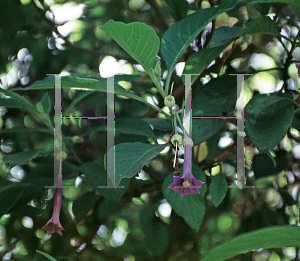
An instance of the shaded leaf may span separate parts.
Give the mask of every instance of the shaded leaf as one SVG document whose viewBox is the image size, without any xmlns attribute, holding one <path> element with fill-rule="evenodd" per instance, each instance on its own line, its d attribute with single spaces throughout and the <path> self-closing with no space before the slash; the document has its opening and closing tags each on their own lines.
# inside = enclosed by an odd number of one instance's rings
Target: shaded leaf
<svg viewBox="0 0 300 261">
<path fill-rule="evenodd" d="M 222 172 L 212 177 L 212 180 L 210 184 L 209 189 L 211 195 L 212 201 L 215 207 L 218 207 L 225 197 L 227 193 L 228 188 L 228 184 L 225 177 L 224 176 L 222 173 Z"/>
<path fill-rule="evenodd" d="M 3 157 L 3 161 L 8 163 L 14 166 L 17 165 L 22 165 L 27 164 L 32 160 L 36 158 L 44 155 L 45 154 L 41 151 L 25 151 L 16 153 L 10 154 L 8 154 Z"/>
<path fill-rule="evenodd" d="M 75 218 L 76 216 L 76 221 L 77 223 L 84 219 L 87 214 L 91 209 L 94 204 L 99 198 L 99 196 L 94 193 L 96 192 L 88 192 L 78 198 L 73 202 L 72 208 Z"/>
<path fill-rule="evenodd" d="M 227 115 L 234 112 L 236 104 L 237 98 L 237 77 L 234 75 L 225 75 L 214 79 L 213 79 L 203 86 L 200 89 L 194 97 L 193 95 L 193 116 L 200 116 L 213 117 L 211 116 L 220 117 L 224 117 L 224 113 Z"/>
<path fill-rule="evenodd" d="M 299 17 L 300 13 L 300 2 L 297 0 L 254 0 L 248 4 L 250 6 L 255 5 L 257 3 L 280 3 L 287 4 L 291 6 L 295 9 L 298 14 Z"/>
<path fill-rule="evenodd" d="M 184 69 L 183 74 L 198 74 L 202 73 L 219 54 L 225 49 L 227 45 L 223 45 L 213 48 L 207 48 L 201 49 L 197 52 L 191 55 L 188 59 L 185 65 Z M 197 76 L 192 76 L 192 84 L 196 80 Z"/>
<path fill-rule="evenodd" d="M 201 119 L 193 118 L 192 121 L 192 138 L 195 146 L 196 145 L 200 144 L 203 142 L 207 140 L 217 133 L 219 131 L 223 124 L 225 120 L 223 119 Z"/>
<path fill-rule="evenodd" d="M 172 12 L 174 16 L 177 21 L 183 19 L 186 15 L 189 9 L 189 5 L 187 1 L 185 0 L 165 0 L 165 1 L 172 11 Z"/>
<path fill-rule="evenodd" d="M 130 178 L 136 175 L 141 170 L 144 165 L 159 154 L 168 144 L 153 145 L 139 142 L 133 143 L 122 143 L 115 146 L 115 166 L 116 170 L 115 183 L 117 186 L 122 178 Z M 109 158 L 108 163 L 109 165 Z"/>
<path fill-rule="evenodd" d="M 160 218 L 155 215 L 155 211 L 151 211 L 148 207 L 145 206 L 140 212 L 140 216 L 141 230 L 143 231 L 147 245 L 152 254 L 152 255 L 156 255 L 160 257 L 163 255 L 168 245 L 168 232 L 166 226 L 160 219 Z"/>
<path fill-rule="evenodd" d="M 42 98 L 41 101 L 41 103 L 43 107 L 45 114 L 47 114 L 48 115 L 50 111 L 51 107 L 51 103 L 50 98 L 47 91 L 46 93 L 45 91 L 45 93 Z"/>
<path fill-rule="evenodd" d="M 265 16 L 261 16 L 256 19 L 254 19 L 250 21 L 245 21 L 243 24 L 243 26 L 238 35 L 241 36 L 241 35 L 250 34 L 262 33 L 265 34 L 271 34 L 277 36 L 281 35 L 280 34 L 277 28 L 275 21 L 270 18 L 271 17 Z"/>
<path fill-rule="evenodd" d="M 125 118 L 116 118 L 116 124 L 115 122 L 116 132 L 124 133 L 125 134 L 140 135 L 144 136 L 155 137 L 155 136 L 150 126 L 146 122 L 141 120 L 124 117 Z"/>
<path fill-rule="evenodd" d="M 84 163 L 81 167 L 81 169 L 90 185 L 101 195 L 105 198 L 117 203 L 120 203 L 122 195 L 124 194 L 128 187 L 130 180 L 131 179 L 126 179 L 122 180 L 119 186 L 123 186 L 123 188 L 99 188 L 99 186 L 106 186 L 106 178 L 107 178 L 105 170 L 103 165 L 102 164 L 92 163 Z"/>
<path fill-rule="evenodd" d="M 238 36 L 241 29 L 241 27 L 233 27 L 221 26 L 223 27 L 216 28 L 213 33 L 213 36 L 210 42 L 209 43 L 208 48 L 205 48 L 204 50 L 213 48 L 220 47 L 225 45 L 225 47 L 231 43 L 234 39 L 237 35 Z"/>
<path fill-rule="evenodd" d="M 259 94 L 254 96 L 248 103 L 245 108 L 245 130 L 254 144 L 259 150 L 261 153 L 267 149 L 271 149 L 275 147 L 284 137 L 287 132 L 287 130 L 291 123 L 294 116 L 294 112 L 293 95 L 291 92 L 286 92 L 288 93 L 280 94 L 275 93 L 270 95 L 264 94 Z"/>
</svg>

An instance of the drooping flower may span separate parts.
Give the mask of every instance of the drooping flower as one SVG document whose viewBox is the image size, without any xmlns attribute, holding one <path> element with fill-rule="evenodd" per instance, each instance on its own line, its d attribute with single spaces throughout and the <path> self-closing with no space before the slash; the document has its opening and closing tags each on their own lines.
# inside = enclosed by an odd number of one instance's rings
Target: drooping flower
<svg viewBox="0 0 300 261">
<path fill-rule="evenodd" d="M 181 197 L 186 195 L 193 194 L 200 194 L 199 188 L 205 183 L 197 179 L 195 179 L 191 172 L 192 168 L 192 152 L 191 145 L 189 144 L 185 146 L 184 160 L 183 167 L 183 175 L 182 177 L 178 176 L 173 176 L 173 179 L 174 183 L 171 183 L 168 188 L 172 189 L 180 194 Z"/>
<path fill-rule="evenodd" d="M 47 230 L 47 234 L 50 235 L 50 234 L 54 234 L 55 232 L 61 235 L 62 235 L 62 232 L 61 231 L 65 229 L 61 226 L 59 219 L 61 205 L 62 199 L 62 176 L 60 173 L 58 176 L 58 186 L 56 190 L 56 194 L 55 196 L 53 213 L 52 217 L 42 228 L 42 229 Z"/>
<path fill-rule="evenodd" d="M 296 66 L 298 70 L 298 76 L 300 79 L 300 63 L 295 63 Z"/>
</svg>

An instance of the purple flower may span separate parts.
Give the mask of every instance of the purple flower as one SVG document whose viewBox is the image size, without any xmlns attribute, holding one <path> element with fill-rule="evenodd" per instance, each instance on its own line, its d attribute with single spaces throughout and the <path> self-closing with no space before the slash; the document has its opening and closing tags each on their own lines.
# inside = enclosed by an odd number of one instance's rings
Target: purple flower
<svg viewBox="0 0 300 261">
<path fill-rule="evenodd" d="M 47 230 L 48 235 L 55 233 L 55 232 L 61 235 L 62 235 L 62 232 L 61 231 L 65 229 L 61 226 L 59 219 L 61 205 L 62 199 L 62 176 L 60 173 L 58 176 L 58 186 L 56 190 L 56 192 L 54 206 L 52 218 L 42 227 L 42 229 Z"/>
<path fill-rule="evenodd" d="M 295 63 L 296 66 L 298 70 L 298 76 L 300 79 L 300 63 Z"/>
<path fill-rule="evenodd" d="M 170 184 L 168 188 L 172 189 L 180 194 L 181 197 L 190 194 L 200 194 L 199 188 L 205 183 L 199 180 L 195 179 L 191 172 L 192 166 L 191 150 L 191 146 L 186 144 L 185 149 L 185 157 L 183 167 L 183 175 L 182 177 L 178 176 L 173 176 L 173 179 L 174 183 Z"/>
</svg>

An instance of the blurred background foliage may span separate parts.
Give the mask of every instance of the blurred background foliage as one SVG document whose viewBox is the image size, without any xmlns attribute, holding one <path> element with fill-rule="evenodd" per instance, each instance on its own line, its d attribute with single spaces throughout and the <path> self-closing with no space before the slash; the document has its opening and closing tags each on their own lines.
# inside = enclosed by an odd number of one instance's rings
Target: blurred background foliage
<svg viewBox="0 0 300 261">
<path fill-rule="evenodd" d="M 65 159 L 63 166 L 64 185 L 71 188 L 63 188 L 63 202 L 60 219 L 64 229 L 62 237 L 56 234 L 48 236 L 41 228 L 52 215 L 54 190 L 44 188 L 53 185 L 53 134 L 31 115 L 21 109 L 7 108 L 0 103 L 1 152 L 0 185 L 1 202 L 0 237 L 0 256 L 5 260 L 35 260 L 36 250 L 46 252 L 56 258 L 63 256 L 76 260 L 198 260 L 216 245 L 241 233 L 273 225 L 299 225 L 299 163 L 300 155 L 299 134 L 300 128 L 298 111 L 289 132 L 270 155 L 260 154 L 246 136 L 246 164 L 247 186 L 254 186 L 254 189 L 229 189 L 222 203 L 216 209 L 212 203 L 210 193 L 206 193 L 206 212 L 199 232 L 195 232 L 172 209 L 169 203 L 164 199 L 161 188 L 164 178 L 173 172 L 174 150 L 169 149 L 147 164 L 137 177 L 131 179 L 127 190 L 118 202 L 107 199 L 93 189 L 91 182 L 97 182 L 98 176 L 88 180 L 79 167 L 84 163 L 98 163 L 103 171 L 103 159 L 106 152 L 106 120 L 64 119 L 62 125 Z M 165 110 L 162 97 L 139 65 L 99 28 L 111 19 L 127 23 L 139 21 L 151 26 L 160 38 L 171 25 L 200 8 L 205 8 L 219 4 L 217 0 L 95 0 L 91 1 L 39 0 L 2 0 L 0 4 L 0 66 L 1 88 L 10 89 L 29 86 L 49 74 L 63 74 L 76 73 L 86 76 L 106 76 L 117 73 L 139 74 L 143 77 L 130 82 L 119 82 L 124 88 Z M 193 86 L 193 95 L 197 94 L 198 89 L 221 72 L 228 74 L 246 72 L 254 74 L 245 78 L 246 103 L 257 93 L 269 93 L 280 90 L 285 83 L 290 90 L 297 90 L 299 86 L 297 70 L 291 59 L 285 64 L 288 54 L 284 48 L 290 48 L 290 43 L 284 39 L 282 43 L 270 35 L 257 34 L 243 37 L 225 49 L 212 65 L 203 71 Z M 172 77 L 176 104 L 181 105 L 184 95 L 184 87 L 181 75 L 185 62 L 196 51 L 206 47 L 211 40 L 214 29 L 224 26 L 229 26 L 267 14 L 275 19 L 278 30 L 288 38 L 296 36 L 300 25 L 294 10 L 283 3 L 247 6 L 248 1 L 240 0 L 236 9 L 220 15 L 202 31 L 180 59 Z M 120 125 L 120 131 L 116 131 L 115 143 L 134 142 L 145 142 L 155 139 L 160 143 L 167 142 L 172 130 L 172 124 L 156 111 L 137 101 L 121 96 L 115 96 L 116 125 Z M 213 136 L 194 148 L 195 163 L 206 171 L 208 185 L 214 175 L 225 175 L 228 185 L 235 183 L 235 119 L 220 123 L 217 131 Z M 65 116 L 106 116 L 106 93 L 93 92 L 70 109 Z M 260 250 L 238 256 L 231 260 L 299 260 L 300 252 L 298 247 Z M 3 162 L 2 158 L 6 155 L 24 151 L 42 151 L 44 154 L 23 165 L 16 165 Z M 128 123 L 138 129 L 143 123 L 134 120 L 143 119 L 153 127 L 155 138 L 128 130 Z M 45 91 L 17 91 L 36 106 L 41 100 Z M 63 89 L 62 108 L 67 108 L 80 91 Z M 53 119 L 54 91 L 48 90 L 51 106 L 49 118 Z M 299 60 L 299 48 L 293 47 L 293 60 Z M 162 59 L 162 71 L 166 72 L 166 64 Z M 99 182 L 105 182 L 105 176 L 99 176 Z"/>
</svg>

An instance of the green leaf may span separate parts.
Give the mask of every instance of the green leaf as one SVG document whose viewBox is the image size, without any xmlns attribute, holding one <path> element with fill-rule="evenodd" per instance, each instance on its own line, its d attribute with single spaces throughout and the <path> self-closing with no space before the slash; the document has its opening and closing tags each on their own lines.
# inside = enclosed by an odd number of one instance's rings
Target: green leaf
<svg viewBox="0 0 300 261">
<path fill-rule="evenodd" d="M 184 68 L 183 74 L 198 74 L 202 73 L 203 70 L 206 69 L 209 64 L 225 49 L 227 45 L 223 45 L 213 48 L 209 48 L 201 49 L 197 52 L 190 56 L 187 61 Z M 192 75 L 192 84 L 197 78 L 197 76 Z"/>
<path fill-rule="evenodd" d="M 187 1 L 185 0 L 165 0 L 165 1 L 170 8 L 174 16 L 177 21 L 182 19 L 187 16 L 186 15 L 189 9 L 189 5 Z"/>
<path fill-rule="evenodd" d="M 167 64 L 168 71 L 171 72 L 180 57 L 189 45 L 197 36 L 204 28 L 207 24 L 217 17 L 220 14 L 229 10 L 233 9 L 236 5 L 238 1 L 236 0 L 227 0 L 217 7 L 202 9 L 199 10 L 180 21 L 172 25 L 165 33 L 162 39 L 161 44 L 161 50 Z"/>
<path fill-rule="evenodd" d="M 123 134 L 139 135 L 151 137 L 155 137 L 155 136 L 150 126 L 146 122 L 141 120 L 124 117 L 125 118 L 122 118 L 116 119 L 115 125 L 116 129 L 116 132 L 125 133 Z"/>
<path fill-rule="evenodd" d="M 43 261 L 45 260 L 56 261 L 58 260 L 54 258 L 48 254 L 40 251 L 38 250 L 36 250 L 37 254 L 34 260 L 35 261 Z"/>
<path fill-rule="evenodd" d="M 240 36 L 242 35 L 251 34 L 262 33 L 267 34 L 271 34 L 276 36 L 280 36 L 280 34 L 277 28 L 275 21 L 270 18 L 267 16 L 260 16 L 259 18 L 251 20 L 252 21 L 245 21 L 243 24 L 243 26 L 238 35 Z"/>
<path fill-rule="evenodd" d="M 141 230 L 143 231 L 147 245 L 152 255 L 156 255 L 160 257 L 163 255 L 168 245 L 168 232 L 166 226 L 160 219 L 160 218 L 155 215 L 155 211 L 151 211 L 147 206 L 144 206 L 140 212 L 140 216 Z"/>
<path fill-rule="evenodd" d="M 91 163 L 84 163 L 81 167 L 81 169 L 90 185 L 101 195 L 105 198 L 106 198 L 116 203 L 120 203 L 122 195 L 124 194 L 127 189 L 129 185 L 130 179 L 126 179 L 122 180 L 119 186 L 123 186 L 123 188 L 99 188 L 99 186 L 106 186 L 106 179 L 107 177 L 103 164 Z"/>
<path fill-rule="evenodd" d="M 181 197 L 179 193 L 167 187 L 173 182 L 173 175 L 168 175 L 164 181 L 163 186 L 163 193 L 166 199 L 172 207 L 176 214 L 182 217 L 190 227 L 197 231 L 199 230 L 205 213 L 205 201 L 204 197 L 206 188 L 206 184 L 203 184 L 200 189 L 200 194 L 191 194 Z M 192 168 L 192 173 L 196 179 L 206 182 L 206 176 L 204 172 L 197 166 L 193 165 Z M 181 173 L 182 175 L 182 168 Z"/>
<path fill-rule="evenodd" d="M 31 186 L 27 184 L 13 184 L 15 185 L 11 185 L 3 187 L 0 190 L 1 203 L 0 206 L 0 216 L 1 218 L 4 214 L 8 214 L 11 208 L 21 199 L 23 195 L 23 191 L 24 191 L 26 187 Z"/>
<path fill-rule="evenodd" d="M 159 154 L 168 144 L 153 145 L 139 142 L 133 143 L 122 143 L 115 146 L 115 166 L 116 170 L 115 175 L 115 184 L 118 185 L 122 178 L 131 178 L 137 174 L 141 170 L 144 165 Z"/>
<path fill-rule="evenodd" d="M 27 164 L 32 160 L 36 158 L 44 155 L 45 154 L 41 151 L 22 151 L 24 152 L 20 152 L 12 154 L 8 154 L 3 157 L 3 161 L 8 163 L 14 166 L 17 165 L 22 165 Z"/>
<path fill-rule="evenodd" d="M 225 120 L 223 119 L 199 119 L 196 118 L 192 119 L 192 138 L 195 146 L 196 145 L 200 144 L 203 142 L 207 140 L 217 133 L 219 131 L 223 124 Z"/>
<path fill-rule="evenodd" d="M 106 198 L 98 207 L 97 212 L 97 216 L 99 219 L 104 218 L 111 215 L 114 212 L 120 210 L 120 205 Z"/>
<path fill-rule="evenodd" d="M 93 91 L 81 91 L 72 101 L 71 103 L 64 112 L 64 115 L 68 115 L 69 111 L 79 102 L 89 95 L 95 92 Z M 130 82 L 141 77 L 141 75 L 116 75 L 115 74 L 114 79 L 115 82 L 124 81 Z"/>
<path fill-rule="evenodd" d="M 203 50 L 220 47 L 225 45 L 225 47 L 229 45 L 234 39 L 237 36 L 241 29 L 241 27 L 233 27 L 221 26 L 223 27 L 216 28 L 213 33 L 213 36 L 210 42 L 209 43 L 208 48 L 206 48 Z"/>
<path fill-rule="evenodd" d="M 240 254 L 244 254 L 253 250 L 262 248 L 266 249 L 270 248 L 291 247 L 295 247 L 300 245 L 300 236 L 299 238 L 300 231 L 300 227 L 293 227 L 282 226 L 278 227 L 271 227 L 260 229 L 256 231 L 247 233 L 237 236 L 232 240 L 217 247 L 200 261 L 219 261 L 228 260 L 233 257 Z"/>
<path fill-rule="evenodd" d="M 88 192 L 83 195 L 75 200 L 73 203 L 72 208 L 75 218 L 76 216 L 76 221 L 77 223 L 84 219 L 87 214 L 91 209 L 91 208 L 98 199 L 99 199 L 99 195 L 96 195 L 94 191 L 92 192 Z"/>
<path fill-rule="evenodd" d="M 160 42 L 158 37 L 153 29 L 147 25 L 139 22 L 134 22 L 129 24 L 125 24 L 121 22 L 116 22 L 110 19 L 105 25 L 100 27 L 104 31 L 108 33 L 118 44 L 140 64 L 141 64 L 148 73 L 148 74 L 152 74 L 152 71 L 151 71 L 155 57 L 158 52 Z"/>
<path fill-rule="evenodd" d="M 48 94 L 48 92 L 46 92 L 43 96 L 41 100 L 41 103 L 43 107 L 44 111 L 45 114 L 48 115 L 50 111 L 51 107 L 51 103 L 50 98 Z"/>
<path fill-rule="evenodd" d="M 286 4 L 291 6 L 295 9 L 298 14 L 299 17 L 300 15 L 300 2 L 297 0 L 254 0 L 247 5 L 252 6 L 256 4 L 257 3 L 281 3 Z"/>
<path fill-rule="evenodd" d="M 236 104 L 237 98 L 237 77 L 234 75 L 226 75 L 213 79 L 205 85 L 201 87 L 193 98 L 193 116 L 200 116 L 213 117 L 211 116 L 223 117 L 233 112 L 234 112 Z"/>
<path fill-rule="evenodd" d="M 16 93 L 11 90 L 5 89 L 1 89 L 1 93 L 2 91 L 6 96 L 10 96 L 12 98 L 4 99 L 3 98 L 0 100 L 1 102 L 1 106 L 3 106 L 7 105 L 11 108 L 18 108 L 23 109 L 27 111 L 40 118 L 40 112 L 33 106 L 31 102 L 24 97 Z M 20 88 L 16 88 L 14 90 L 18 89 Z M 9 101 L 4 101 L 6 100 L 11 100 Z"/>
<path fill-rule="evenodd" d="M 171 132 L 173 131 L 172 122 L 170 119 L 152 118 L 144 118 L 146 119 L 141 119 L 146 122 L 150 125 L 153 126 L 154 130 L 158 129 L 160 130 L 171 131 Z"/>
<path fill-rule="evenodd" d="M 254 144 L 262 154 L 265 150 L 274 148 L 284 137 L 287 132 L 287 130 L 291 123 L 294 116 L 294 112 L 293 95 L 291 92 L 286 92 L 288 93 L 280 94 L 275 93 L 270 95 L 264 94 L 259 94 L 254 96 L 248 103 L 245 108 L 245 130 Z"/>
<path fill-rule="evenodd" d="M 215 207 L 218 207 L 225 197 L 227 193 L 228 188 L 228 184 L 225 177 L 224 176 L 222 173 L 222 172 L 212 177 L 212 180 L 210 184 L 209 189 L 211 195 L 212 201 Z"/>
<path fill-rule="evenodd" d="M 61 79 L 61 85 L 62 89 L 67 88 L 74 88 L 83 89 L 89 91 L 94 91 L 107 92 L 107 78 L 95 77 L 85 77 L 78 74 L 70 74 L 72 75 L 62 76 Z M 124 74 L 123 77 L 119 76 L 115 76 L 117 80 L 114 83 L 114 93 L 117 95 L 121 95 L 129 98 L 134 99 L 146 104 L 156 110 L 164 114 L 170 116 L 160 109 L 144 100 L 144 99 L 128 91 L 119 85 L 117 82 L 124 79 Z M 40 81 L 36 81 L 35 83 L 28 87 L 24 88 L 16 88 L 13 90 L 37 90 L 54 89 L 54 78 L 51 74 L 51 76 L 47 76 L 44 80 Z M 81 98 L 75 102 L 77 102 L 85 97 L 85 94 L 84 97 L 79 97 Z M 25 100 L 30 103 L 29 101 L 22 97 Z M 35 107 L 30 104 L 35 110 Z M 65 115 L 65 112 L 62 114 Z M 10 96 L 12 95 L 6 94 Z M 74 106 L 75 104 L 71 105 Z"/>
</svg>

